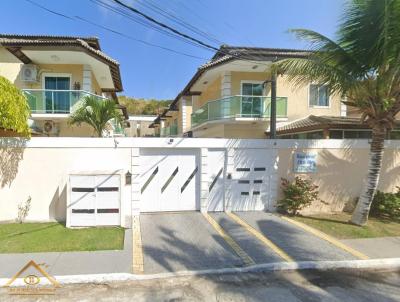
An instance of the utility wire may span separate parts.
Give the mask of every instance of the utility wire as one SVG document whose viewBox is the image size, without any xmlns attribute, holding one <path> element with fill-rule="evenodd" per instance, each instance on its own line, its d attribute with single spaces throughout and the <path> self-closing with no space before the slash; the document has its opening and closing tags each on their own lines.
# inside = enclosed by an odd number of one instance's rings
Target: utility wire
<svg viewBox="0 0 400 302">
<path fill-rule="evenodd" d="M 129 10 L 160 26 L 160 27 L 165 28 L 179 35 L 197 43 L 201 46 L 208 48 L 210 50 L 214 50 L 223 54 L 231 56 L 239 60 L 251 62 L 260 65 L 268 66 L 268 64 L 262 63 L 259 61 L 249 59 L 245 59 L 237 54 L 224 52 L 220 49 L 213 46 L 207 44 L 199 40 L 181 32 L 175 29 L 170 26 L 163 23 L 134 8 L 124 3 L 119 0 L 111 0 Z M 258 55 L 254 55 L 255 58 L 259 57 Z M 94 0 L 97 1 L 99 0 Z"/>
<path fill-rule="evenodd" d="M 72 20 L 74 20 L 73 18 L 63 14 L 49 9 L 33 1 L 29 0 L 24 0 L 46 11 L 59 16 Z"/>
<path fill-rule="evenodd" d="M 103 29 L 104 30 L 108 31 L 126 38 L 135 41 L 151 46 L 155 47 L 172 52 L 178 54 L 193 58 L 204 60 L 208 60 L 206 58 L 200 57 L 182 52 L 169 48 L 159 45 L 151 43 L 148 42 L 143 40 L 137 39 L 131 36 L 112 29 L 96 23 L 79 16 L 75 16 L 75 18 L 82 21 L 92 25 Z"/>
<path fill-rule="evenodd" d="M 111 6 L 111 5 L 101 0 L 88 0 L 93 3 L 113 12 L 114 13 L 124 17 L 128 19 L 145 27 L 156 31 L 160 33 L 177 39 L 183 42 L 190 44 L 197 47 L 201 46 L 191 41 L 189 41 L 180 36 L 176 35 L 157 26 L 145 20 L 139 19 L 140 18 L 130 14 L 122 9 L 118 7 Z M 204 47 L 204 49 L 210 51 L 210 49 Z"/>
<path fill-rule="evenodd" d="M 203 42 L 202 41 L 192 37 L 173 28 L 168 25 L 157 20 L 138 10 L 133 7 L 126 4 L 119 0 L 112 0 L 115 2 L 129 10 L 156 24 L 161 27 L 169 30 L 170 31 L 187 39 L 195 42 L 201 45 L 214 50 L 216 51 L 220 50 L 218 48 Z"/>
<path fill-rule="evenodd" d="M 96 23 L 79 16 L 72 17 L 55 11 L 47 8 L 31 0 L 25 0 L 33 5 L 42 9 L 52 14 L 71 20 L 77 22 L 75 21 L 80 21 L 88 23 L 92 25 L 103 29 L 131 40 L 144 44 L 149 46 L 158 48 L 171 52 L 181 55 L 193 58 L 204 60 L 208 60 L 208 59 L 201 57 L 178 51 L 170 48 L 155 44 L 139 39 L 133 37 L 125 34 L 121 32 L 115 30 Z"/>
<path fill-rule="evenodd" d="M 187 22 L 183 19 L 178 17 L 174 14 L 164 9 L 153 1 L 149 0 L 135 0 L 138 4 L 151 10 L 161 15 L 175 23 L 180 25 L 189 30 L 203 37 L 212 42 L 219 44 L 225 44 L 225 43 L 217 39 L 216 37 L 209 33 L 204 31 L 193 25 Z"/>
<path fill-rule="evenodd" d="M 114 33 L 124 37 L 144 44 L 162 49 L 168 51 L 190 57 L 198 59 L 206 60 L 208 59 L 199 57 L 189 54 L 181 52 L 162 46 L 155 44 L 150 43 L 143 40 L 137 39 L 112 29 L 106 27 L 96 23 L 77 16 L 74 18 L 47 8 L 31 0 L 24 0 L 46 11 L 59 16 L 75 21 L 76 21 L 79 17 L 80 21 L 84 21 L 93 25 Z M 245 59 L 237 55 L 232 53 L 228 53 L 216 48 L 214 50 L 218 51 L 224 55 L 228 55 L 242 61 L 246 61 L 260 65 L 268 66 L 268 65 L 259 61 L 255 61 L 250 59 Z M 204 48 L 210 51 L 211 49 L 205 47 L 201 45 L 196 44 L 196 46 Z M 190 41 L 185 41 L 186 42 L 192 42 Z M 117 1 L 119 0 L 112 0 Z M 93 1 L 99 1 L 95 0 Z"/>
</svg>

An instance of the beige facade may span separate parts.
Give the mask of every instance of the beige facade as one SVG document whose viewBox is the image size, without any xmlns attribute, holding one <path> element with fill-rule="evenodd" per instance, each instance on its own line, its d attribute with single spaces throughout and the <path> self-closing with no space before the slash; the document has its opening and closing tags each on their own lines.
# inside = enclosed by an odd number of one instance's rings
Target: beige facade
<svg viewBox="0 0 400 302">
<path fill-rule="evenodd" d="M 116 98 L 116 92 L 122 90 L 118 63 L 103 53 L 100 49 L 98 38 L 46 36 L 36 36 L 4 35 L 0 34 L 0 75 L 6 78 L 26 94 L 31 110 L 30 124 L 33 130 L 34 135 L 53 136 L 93 136 L 93 129 L 85 125 L 73 126 L 68 125 L 68 117 L 74 105 L 83 97 L 92 94 L 100 100 L 104 98 Z M 59 78 L 69 78 L 69 88 L 66 79 L 51 82 L 52 91 L 45 87 L 46 77 Z"/>
<path fill-rule="evenodd" d="M 341 211 L 347 209 L 351 210 L 352 206 L 360 194 L 368 166 L 369 152 L 368 148 L 349 148 L 344 146 L 343 148 L 280 148 L 278 152 L 279 156 L 277 165 L 279 178 L 286 178 L 292 181 L 296 175 L 305 177 L 312 180 L 314 184 L 319 185 L 319 198 L 323 201 L 316 201 L 310 207 L 303 210 L 303 213 L 322 212 Z M 398 149 L 394 148 L 387 148 L 385 151 L 381 174 L 378 189 L 385 192 L 396 192 L 396 186 L 400 186 L 400 153 Z M 295 174 L 293 171 L 294 152 L 312 152 L 317 154 L 317 172 L 306 174 Z M 280 194 L 277 198 L 282 198 L 282 193 L 279 189 Z"/>
<path fill-rule="evenodd" d="M 168 127 L 176 118 L 178 123 L 178 135 L 181 136 L 188 131 L 192 131 L 194 137 L 242 138 L 267 138 L 265 133 L 269 128 L 269 117 L 258 118 L 242 116 L 215 119 L 203 121 L 199 124 L 192 125 L 191 114 L 204 110 L 200 108 L 211 102 L 239 98 L 243 97 L 242 84 L 247 83 L 261 84 L 272 78 L 268 68 L 264 71 L 248 71 L 254 67 L 240 66 L 239 71 L 236 62 L 228 63 L 216 68 L 205 71 L 189 89 L 190 95 L 179 95 L 174 103 L 180 111 L 166 111 L 163 117 L 164 122 L 159 126 Z M 310 105 L 310 86 L 306 85 L 299 87 L 290 82 L 286 75 L 277 75 L 277 97 L 286 100 L 286 116 L 278 116 L 277 122 L 278 126 L 312 115 L 337 116 L 344 116 L 340 95 L 329 95 L 329 106 L 316 106 Z M 263 96 L 271 97 L 270 84 L 265 84 L 263 90 Z M 182 99 L 190 100 L 187 104 L 183 110 Z"/>
<path fill-rule="evenodd" d="M 156 128 L 149 128 L 150 125 L 155 118 L 157 116 L 130 116 L 129 119 L 129 127 L 125 128 L 124 130 L 125 136 L 130 137 L 152 137 L 156 136 L 155 129 Z"/>
<path fill-rule="evenodd" d="M 73 88 L 74 83 L 79 83 L 82 89 L 83 78 L 83 74 L 84 64 L 36 64 L 38 72 L 38 81 L 32 82 L 23 81 L 21 73 L 23 64 L 19 63 L 0 63 L 0 75 L 6 78 L 19 88 L 22 89 L 44 89 L 44 76 L 62 76 L 60 75 L 70 77 L 70 82 L 71 86 L 70 89 L 74 89 Z M 101 89 L 96 79 L 95 75 L 91 71 L 91 88 L 89 92 L 99 95 L 103 94 L 102 93 Z"/>
<path fill-rule="evenodd" d="M 287 76 L 277 76 L 277 97 L 283 97 L 287 98 L 287 118 L 278 118 L 278 124 L 287 123 L 311 115 L 316 115 L 341 116 L 341 98 L 336 95 L 329 95 L 329 106 L 323 107 L 311 106 L 309 99 L 309 85 L 297 87 L 290 83 Z M 265 132 L 269 126 L 268 118 L 262 121 L 259 120 L 243 119 L 242 120 L 226 121 L 222 120 L 210 122 L 196 128 L 192 129 L 195 137 L 213 137 L 236 138 L 265 138 Z M 242 83 L 261 83 L 270 78 L 269 72 L 231 72 L 230 92 L 230 96 L 243 95 L 242 88 Z M 194 97 L 192 110 L 194 112 L 204 105 L 211 101 L 214 101 L 222 98 L 222 85 L 221 76 L 219 76 L 209 84 L 205 86 L 199 97 Z M 269 97 L 272 95 L 268 84 L 263 92 L 265 96 Z"/>
</svg>

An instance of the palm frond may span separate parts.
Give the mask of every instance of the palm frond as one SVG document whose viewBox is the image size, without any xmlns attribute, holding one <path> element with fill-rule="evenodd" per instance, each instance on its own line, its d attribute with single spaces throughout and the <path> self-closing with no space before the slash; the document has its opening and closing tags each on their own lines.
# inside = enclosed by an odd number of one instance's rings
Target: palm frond
<svg viewBox="0 0 400 302">
<path fill-rule="evenodd" d="M 117 124 L 122 125 L 123 119 L 116 105 L 115 101 L 109 99 L 101 100 L 95 97 L 91 96 L 85 97 L 79 102 L 69 118 L 69 122 L 71 125 L 75 124 L 79 125 L 85 123 L 93 127 L 96 132 L 98 136 L 101 136 L 103 131 L 106 129 L 108 124 L 113 120 Z"/>
</svg>

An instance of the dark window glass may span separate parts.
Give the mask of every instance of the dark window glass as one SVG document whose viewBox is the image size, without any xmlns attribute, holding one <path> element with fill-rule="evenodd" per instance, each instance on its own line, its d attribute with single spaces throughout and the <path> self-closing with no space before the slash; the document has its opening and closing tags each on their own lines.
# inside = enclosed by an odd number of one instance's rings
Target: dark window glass
<svg viewBox="0 0 400 302">
<path fill-rule="evenodd" d="M 238 183 L 241 184 L 248 184 L 251 182 L 248 180 L 239 180 Z"/>
<path fill-rule="evenodd" d="M 390 134 L 390 139 L 393 140 L 400 140 L 400 131 L 391 131 Z"/>
<path fill-rule="evenodd" d="M 260 191 L 253 191 L 253 195 L 260 195 Z"/>
<path fill-rule="evenodd" d="M 358 131 L 358 137 L 361 139 L 370 139 L 371 137 L 371 133 L 372 135 L 371 131 Z"/>
<path fill-rule="evenodd" d="M 332 139 L 343 139 L 343 131 L 341 130 L 331 130 L 329 133 L 329 137 Z"/>
<path fill-rule="evenodd" d="M 344 138 L 347 139 L 353 139 L 358 138 L 358 135 L 357 131 L 344 131 Z"/>
<path fill-rule="evenodd" d="M 237 168 L 236 171 L 246 171 L 246 172 L 251 170 L 249 169 L 251 168 Z"/>
<path fill-rule="evenodd" d="M 248 193 L 250 192 L 241 192 L 241 195 L 245 196 L 250 194 Z"/>
<path fill-rule="evenodd" d="M 319 132 L 314 132 L 306 133 L 306 138 L 309 139 L 322 139 L 323 137 L 323 132 L 321 131 L 317 131 Z"/>
<path fill-rule="evenodd" d="M 254 180 L 254 184 L 259 184 L 263 182 L 262 180 Z"/>
<path fill-rule="evenodd" d="M 328 107 L 329 105 L 329 95 L 327 86 L 323 85 L 316 85 L 312 84 L 311 86 L 310 84 L 309 98 L 309 102 L 310 106 L 321 106 Z"/>
<path fill-rule="evenodd" d="M 266 168 L 264 167 L 258 167 L 254 168 L 254 171 L 266 171 Z"/>
</svg>

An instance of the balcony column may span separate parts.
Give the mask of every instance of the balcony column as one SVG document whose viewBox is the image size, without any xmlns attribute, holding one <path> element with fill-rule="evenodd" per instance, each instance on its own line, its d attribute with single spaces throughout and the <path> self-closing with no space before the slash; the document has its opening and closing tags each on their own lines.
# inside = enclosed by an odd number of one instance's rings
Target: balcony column
<svg viewBox="0 0 400 302">
<path fill-rule="evenodd" d="M 276 139 L 276 89 L 277 91 L 276 85 L 277 77 L 276 72 L 273 72 L 271 76 L 271 104 L 270 123 L 270 138 L 272 139 Z"/>
<path fill-rule="evenodd" d="M 181 118 L 182 116 L 181 124 L 182 130 L 182 134 L 186 131 L 187 125 L 187 117 L 186 104 L 186 100 L 185 98 L 181 98 L 180 102 L 181 108 L 181 114 L 182 112 Z"/>
<path fill-rule="evenodd" d="M 232 90 L 231 73 L 230 71 L 226 71 L 222 73 L 221 78 L 221 98 L 230 97 L 232 94 Z M 221 103 L 222 107 L 221 110 L 222 116 L 230 116 L 230 102 L 223 102 Z"/>
<path fill-rule="evenodd" d="M 81 89 L 89 92 L 93 92 L 92 89 L 92 75 L 91 66 L 89 65 L 84 65 L 83 68 L 82 87 Z"/>
</svg>

